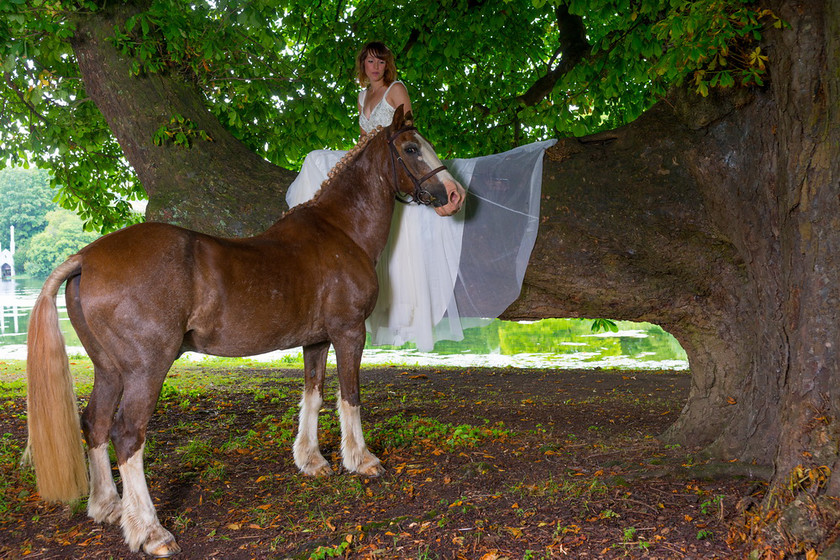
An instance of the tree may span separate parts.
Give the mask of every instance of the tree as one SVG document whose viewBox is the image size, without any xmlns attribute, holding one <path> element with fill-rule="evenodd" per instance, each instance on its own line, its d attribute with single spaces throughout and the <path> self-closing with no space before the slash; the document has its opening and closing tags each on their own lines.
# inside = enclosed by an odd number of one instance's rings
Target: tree
<svg viewBox="0 0 840 560">
<path fill-rule="evenodd" d="M 49 210 L 59 208 L 52 200 L 53 193 L 49 187 L 49 176 L 46 170 L 13 168 L 0 170 L 0 246 L 8 248 L 10 244 L 10 226 L 15 226 L 15 239 L 18 259 L 25 258 L 26 248 L 30 239 L 46 227 L 46 215 Z"/>
<path fill-rule="evenodd" d="M 840 494 L 840 373 L 837 311 L 840 294 L 838 201 L 840 197 L 839 114 L 840 5 L 831 0 L 712 1 L 593 0 L 484 2 L 480 0 L 412 1 L 396 6 L 371 2 L 213 2 L 138 1 L 125 3 L 51 2 L 26 10 L 7 5 L 14 17 L 2 32 L 22 39 L 4 42 L 3 114 L 17 115 L 0 123 L 5 145 L 58 146 L 59 155 L 40 156 L 69 178 L 78 169 L 97 168 L 97 181 L 112 177 L 129 194 L 144 189 L 150 198 L 147 218 L 179 222 L 205 231 L 241 234 L 263 228 L 280 212 L 282 194 L 293 174 L 287 171 L 309 148 L 348 145 L 356 133 L 349 117 L 355 93 L 347 71 L 353 51 L 371 36 L 395 45 L 404 75 L 416 92 L 416 107 L 424 133 L 461 156 L 500 150 L 542 135 L 597 134 L 563 139 L 549 154 L 543 180 L 543 221 L 521 296 L 504 314 L 509 318 L 601 316 L 655 322 L 676 336 L 689 355 L 694 386 L 682 415 L 665 436 L 676 442 L 704 445 L 711 456 L 745 466 L 772 466 L 772 483 L 764 506 L 780 508 L 781 531 L 766 534 L 767 545 L 793 553 L 824 548 L 826 535 L 810 528 L 816 511 L 827 511 Z M 104 216 L 103 189 L 65 178 L 64 198 Z M 116 142 L 138 178 L 130 178 Z"/>
<path fill-rule="evenodd" d="M 82 220 L 73 212 L 63 209 L 58 209 L 46 213 L 46 228 L 31 238 L 26 255 L 26 259 L 23 264 L 25 272 L 31 276 L 44 278 L 50 274 L 53 270 L 70 256 L 100 236 L 96 233 L 84 230 Z"/>
</svg>

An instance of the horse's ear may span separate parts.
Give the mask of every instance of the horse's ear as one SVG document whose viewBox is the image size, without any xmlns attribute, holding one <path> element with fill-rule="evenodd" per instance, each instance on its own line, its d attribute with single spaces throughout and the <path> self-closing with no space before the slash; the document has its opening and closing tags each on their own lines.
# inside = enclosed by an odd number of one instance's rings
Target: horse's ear
<svg viewBox="0 0 840 560">
<path fill-rule="evenodd" d="M 400 104 L 395 110 L 393 118 L 392 124 L 396 126 L 396 128 L 400 128 L 403 124 L 404 118 L 405 117 L 404 110 L 404 105 Z"/>
<path fill-rule="evenodd" d="M 405 125 L 408 126 L 413 126 L 413 121 L 414 119 L 413 114 L 410 110 L 405 116 Z"/>
</svg>

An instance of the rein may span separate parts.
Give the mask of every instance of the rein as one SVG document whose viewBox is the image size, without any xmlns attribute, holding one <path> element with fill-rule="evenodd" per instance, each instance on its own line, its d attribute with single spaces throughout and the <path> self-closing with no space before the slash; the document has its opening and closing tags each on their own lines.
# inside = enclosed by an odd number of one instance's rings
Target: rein
<svg viewBox="0 0 840 560">
<path fill-rule="evenodd" d="M 387 141 L 390 150 L 394 181 L 395 196 L 396 200 L 405 204 L 414 201 L 420 204 L 429 205 L 433 203 L 435 199 L 429 191 L 422 188 L 421 184 L 440 172 L 446 170 L 446 167 L 442 165 L 418 178 L 412 173 L 399 154 L 393 142 L 401 135 L 406 132 L 418 130 L 413 126 L 404 126 L 392 134 Z M 404 200 L 398 186 L 398 176 L 397 163 L 398 161 L 414 185 L 414 191 L 409 200 Z"/>
</svg>

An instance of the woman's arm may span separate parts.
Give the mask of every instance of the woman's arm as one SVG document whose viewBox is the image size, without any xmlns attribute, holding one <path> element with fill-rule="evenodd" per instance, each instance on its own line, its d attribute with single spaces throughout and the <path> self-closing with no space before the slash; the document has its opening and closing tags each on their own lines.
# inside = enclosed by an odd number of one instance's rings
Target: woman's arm
<svg viewBox="0 0 840 560">
<path fill-rule="evenodd" d="M 401 82 L 393 84 L 388 93 L 387 100 L 392 107 L 396 108 L 403 104 L 405 114 L 412 112 L 411 103 L 406 87 Z"/>
</svg>

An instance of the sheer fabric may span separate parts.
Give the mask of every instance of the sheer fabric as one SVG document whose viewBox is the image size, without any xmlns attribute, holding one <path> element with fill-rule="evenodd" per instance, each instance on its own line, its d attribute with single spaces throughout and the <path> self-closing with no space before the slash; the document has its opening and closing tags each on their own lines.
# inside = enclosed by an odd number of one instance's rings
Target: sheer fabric
<svg viewBox="0 0 840 560">
<path fill-rule="evenodd" d="M 374 345 L 398 345 L 413 341 L 420 351 L 430 351 L 438 339 L 462 340 L 463 329 L 499 315 L 517 298 L 538 230 L 543 153 L 555 140 L 526 145 L 501 154 L 443 162 L 468 191 L 468 197 L 460 213 L 451 217 L 440 217 L 428 206 L 397 204 L 388 241 L 376 267 L 380 288 L 377 304 L 366 324 Z M 331 150 L 316 150 L 307 155 L 300 173 L 288 190 L 286 199 L 290 208 L 308 200 L 318 191 L 330 170 L 346 152 Z M 369 119 L 360 114 L 359 124 L 368 132 L 387 119 L 386 125 L 391 123 L 394 110 L 384 98 L 372 112 Z M 360 94 L 360 107 L 364 100 Z"/>
<path fill-rule="evenodd" d="M 435 326 L 434 339 L 462 340 L 463 329 L 480 324 L 479 318 L 488 319 L 497 317 L 519 296 L 525 273 L 538 232 L 543 160 L 544 151 L 557 141 L 549 140 L 519 147 L 503 153 L 446 162 L 448 168 L 463 185 L 467 186 L 468 196 L 464 207 L 456 218 L 463 222 L 462 247 L 458 261 L 457 275 L 444 316 Z"/>
</svg>

